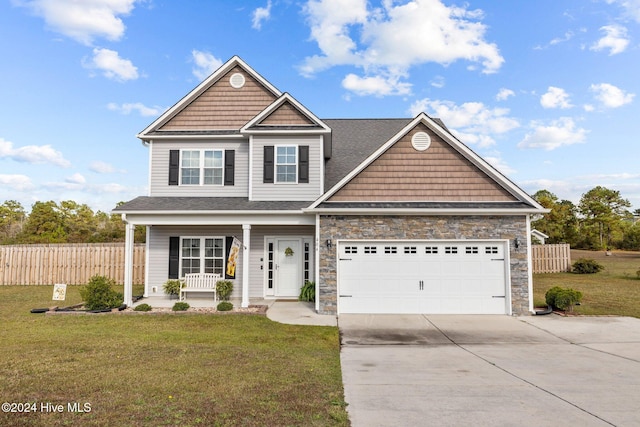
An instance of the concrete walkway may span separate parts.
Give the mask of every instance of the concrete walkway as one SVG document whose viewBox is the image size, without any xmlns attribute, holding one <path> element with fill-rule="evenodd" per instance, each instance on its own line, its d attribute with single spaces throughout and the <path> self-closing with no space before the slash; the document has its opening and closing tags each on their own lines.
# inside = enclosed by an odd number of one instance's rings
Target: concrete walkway
<svg viewBox="0 0 640 427">
<path fill-rule="evenodd" d="M 516 318 L 507 316 L 443 316 L 341 315 L 339 321 L 342 337 L 341 360 L 347 407 L 353 427 L 368 426 L 555 426 L 567 424 L 585 426 L 640 426 L 640 319 L 612 317 L 561 317 L 554 315 Z"/>
<path fill-rule="evenodd" d="M 337 326 L 337 317 L 335 316 L 317 314 L 315 310 L 315 303 L 300 302 L 295 300 L 275 300 L 269 307 L 267 313 L 267 317 L 272 320 L 280 323 L 302 325 L 329 326 Z"/>
</svg>

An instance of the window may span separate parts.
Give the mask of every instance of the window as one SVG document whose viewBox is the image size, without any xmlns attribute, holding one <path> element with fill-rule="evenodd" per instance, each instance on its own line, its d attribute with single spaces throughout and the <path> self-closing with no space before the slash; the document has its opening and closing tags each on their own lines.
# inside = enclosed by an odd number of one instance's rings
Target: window
<svg viewBox="0 0 640 427">
<path fill-rule="evenodd" d="M 377 252 L 377 247 L 375 246 L 365 246 L 364 249 L 364 253 L 367 254 L 376 254 Z"/>
<path fill-rule="evenodd" d="M 490 247 L 485 247 L 485 253 L 488 254 L 498 254 L 498 247 L 496 246 L 492 246 Z"/>
<path fill-rule="evenodd" d="M 356 254 L 358 253 L 358 249 L 357 246 L 346 246 L 345 249 L 345 253 L 348 254 Z"/>
<path fill-rule="evenodd" d="M 281 183 L 297 183 L 297 146 L 276 146 L 276 182 Z"/>
<path fill-rule="evenodd" d="M 438 252 L 438 247 L 436 246 L 426 246 L 425 249 L 425 254 L 437 254 Z"/>
<path fill-rule="evenodd" d="M 404 249 L 404 253 L 407 254 L 416 254 L 417 252 L 417 247 L 415 246 L 405 246 Z"/>
<path fill-rule="evenodd" d="M 181 185 L 223 185 L 224 157 L 223 150 L 183 150 L 181 154 L 180 170 L 181 176 Z"/>
<path fill-rule="evenodd" d="M 224 277 L 224 238 L 183 238 L 181 245 L 181 277 L 190 273 L 214 273 Z"/>
<path fill-rule="evenodd" d="M 448 254 L 456 254 L 458 253 L 458 249 L 459 248 L 455 247 L 446 246 L 445 249 L 445 253 Z"/>
<path fill-rule="evenodd" d="M 397 252 L 397 247 L 395 246 L 385 246 L 384 250 L 385 254 L 396 254 Z"/>
<path fill-rule="evenodd" d="M 468 254 L 478 254 L 478 247 L 472 246 L 474 247 L 470 247 L 468 246 L 466 247 L 465 248 L 465 253 Z"/>
</svg>

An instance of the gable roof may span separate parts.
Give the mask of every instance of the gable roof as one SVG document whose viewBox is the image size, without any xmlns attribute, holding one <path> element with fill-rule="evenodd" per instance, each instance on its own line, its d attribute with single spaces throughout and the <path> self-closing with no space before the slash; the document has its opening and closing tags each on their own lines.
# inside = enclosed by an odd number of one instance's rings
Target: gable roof
<svg viewBox="0 0 640 427">
<path fill-rule="evenodd" d="M 443 126 L 441 121 L 432 119 L 422 112 L 412 120 L 405 121 L 405 126 L 398 130 L 392 135 L 382 145 L 378 144 L 376 149 L 348 173 L 330 186 L 325 187 L 330 189 L 310 206 L 310 209 L 315 209 L 321 205 L 324 209 L 332 204 L 330 198 L 343 188 L 369 166 L 378 159 L 413 129 L 420 125 L 424 125 L 437 135 L 460 155 L 513 197 L 511 200 L 505 200 L 505 202 L 519 201 L 537 211 L 544 210 L 537 202 L 500 172 L 457 139 Z M 326 120 L 328 124 L 332 125 L 332 121 Z M 436 202 L 446 202 L 446 200 L 439 200 Z M 391 124 L 399 125 L 400 121 Z M 369 147 L 375 143 L 371 141 Z"/>
<path fill-rule="evenodd" d="M 195 128 L 190 129 L 182 128 L 173 128 L 162 131 L 163 127 L 197 100 L 217 83 L 226 75 L 235 69 L 241 70 L 255 82 L 256 86 L 262 89 L 268 94 L 270 99 L 262 105 L 258 106 L 256 113 L 250 114 L 245 122 L 250 119 L 275 99 L 279 98 L 282 94 L 278 89 L 265 79 L 238 56 L 234 56 L 203 81 L 179 101 L 175 104 L 137 135 L 137 137 L 143 140 L 165 136 L 186 135 L 191 135 L 189 131 L 207 132 L 211 135 L 239 134 L 238 130 L 244 123 L 234 128 L 230 127 L 229 129 Z"/>
<path fill-rule="evenodd" d="M 243 133 L 257 133 L 277 131 L 279 133 L 286 132 L 294 132 L 298 133 L 307 131 L 316 133 L 321 130 L 324 133 L 328 133 L 332 130 L 321 120 L 288 93 L 284 93 L 276 100 L 243 126 L 240 131 Z M 280 117 L 276 119 L 273 118 L 281 112 Z"/>
</svg>

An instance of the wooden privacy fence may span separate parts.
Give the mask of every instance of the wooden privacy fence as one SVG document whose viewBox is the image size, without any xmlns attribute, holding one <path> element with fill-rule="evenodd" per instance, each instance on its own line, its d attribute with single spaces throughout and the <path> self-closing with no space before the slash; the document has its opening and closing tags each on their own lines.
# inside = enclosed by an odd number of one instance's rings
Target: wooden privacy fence
<svg viewBox="0 0 640 427">
<path fill-rule="evenodd" d="M 103 275 L 115 280 L 119 284 L 123 284 L 124 274 L 125 243 L 100 243 L 98 244 L 47 244 L 25 245 L 0 245 L 0 285 L 51 285 L 56 283 L 77 284 L 86 284 L 93 275 Z M 145 244 L 136 244 L 134 248 L 133 283 L 144 283 L 145 259 Z"/>
<path fill-rule="evenodd" d="M 532 253 L 533 273 L 547 273 L 566 272 L 571 270 L 570 244 L 546 244 L 544 245 L 532 245 Z"/>
</svg>

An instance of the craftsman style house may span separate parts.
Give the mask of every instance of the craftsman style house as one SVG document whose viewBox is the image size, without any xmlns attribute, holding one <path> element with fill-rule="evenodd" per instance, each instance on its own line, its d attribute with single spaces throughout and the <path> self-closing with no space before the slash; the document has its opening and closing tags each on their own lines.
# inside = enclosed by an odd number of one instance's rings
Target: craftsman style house
<svg viewBox="0 0 640 427">
<path fill-rule="evenodd" d="M 162 296 L 162 284 L 169 278 L 180 278 L 189 273 L 215 273 L 234 281 L 234 295 L 246 308 L 253 300 L 297 298 L 304 281 L 316 281 L 316 311 L 326 314 L 353 313 L 476 313 L 525 314 L 533 311 L 530 239 L 530 216 L 546 212 L 537 202 L 451 134 L 441 121 L 423 114 L 407 119 L 320 119 L 288 93 L 281 92 L 237 56 L 232 58 L 138 135 L 150 152 L 149 192 L 114 209 L 127 223 L 127 260 L 125 268 L 125 303 L 132 304 L 132 273 L 133 229 L 136 224 L 147 226 L 145 296 Z"/>
</svg>

